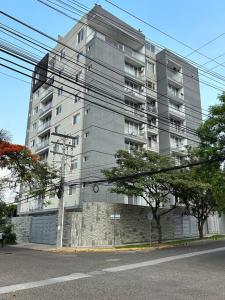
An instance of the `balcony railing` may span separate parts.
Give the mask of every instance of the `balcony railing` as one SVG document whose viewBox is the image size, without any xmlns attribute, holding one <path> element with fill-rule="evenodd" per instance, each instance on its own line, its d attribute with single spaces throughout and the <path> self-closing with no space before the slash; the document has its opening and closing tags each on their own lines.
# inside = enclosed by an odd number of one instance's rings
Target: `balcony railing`
<svg viewBox="0 0 225 300">
<path fill-rule="evenodd" d="M 42 90 L 41 97 L 40 101 L 41 100 L 42 101 L 47 99 L 45 98 L 47 98 L 51 95 L 53 94 L 53 88 L 51 87 L 47 89 L 43 91 Z"/>
<path fill-rule="evenodd" d="M 186 149 L 185 145 L 179 144 L 171 144 L 171 150 L 175 152 L 180 152 L 178 153 L 182 152 L 185 152 L 186 150 Z"/>
<path fill-rule="evenodd" d="M 157 107 L 149 105 L 147 105 L 147 110 L 146 108 L 147 112 L 152 113 L 157 113 Z"/>
<path fill-rule="evenodd" d="M 38 131 L 39 133 L 49 128 L 50 128 L 51 124 L 51 121 L 46 121 L 48 122 L 43 123 L 39 126 Z"/>
<path fill-rule="evenodd" d="M 183 118 L 185 118 L 185 111 L 184 107 L 183 109 L 177 109 L 171 106 L 169 106 L 169 113 L 170 113 L 176 116 Z"/>
<path fill-rule="evenodd" d="M 151 124 L 153 125 L 149 124 L 147 126 L 147 130 L 153 132 L 157 132 L 158 131 L 157 124 Z"/>
<path fill-rule="evenodd" d="M 174 72 L 170 70 L 167 70 L 168 73 L 167 74 L 169 79 L 173 80 L 174 81 L 180 85 L 184 84 L 183 83 L 183 81 L 181 73 L 177 72 Z"/>
<path fill-rule="evenodd" d="M 52 103 L 51 103 L 47 104 L 47 105 L 42 107 L 39 112 L 39 116 L 41 116 L 46 113 L 52 109 Z"/>
<path fill-rule="evenodd" d="M 145 99 L 145 97 L 144 93 L 141 92 L 141 91 L 134 89 L 129 88 L 131 87 L 127 87 L 125 86 L 124 90 L 128 95 L 133 96 L 134 96 L 143 100 Z"/>
<path fill-rule="evenodd" d="M 182 126 L 180 126 L 170 125 L 170 130 L 176 133 L 180 134 L 184 134 L 186 131 L 186 129 Z"/>
<path fill-rule="evenodd" d="M 39 151 L 43 149 L 44 148 L 49 146 L 49 140 L 46 140 L 36 145 L 36 151 Z"/>
<path fill-rule="evenodd" d="M 168 91 L 168 96 L 179 100 L 180 101 L 182 101 L 184 98 L 183 93 L 174 93 L 169 90 Z"/>
<path fill-rule="evenodd" d="M 127 107 L 125 108 L 127 113 L 129 113 L 129 114 L 134 116 L 135 117 L 140 118 L 144 118 L 145 116 L 144 112 L 141 111 L 141 109 L 136 109 L 131 107 Z"/>
<path fill-rule="evenodd" d="M 127 47 L 124 47 L 124 50 L 125 54 L 129 55 L 130 56 L 135 59 L 136 59 L 141 62 L 144 63 L 145 61 L 145 55 L 141 53 L 136 52 L 131 49 Z"/>
<path fill-rule="evenodd" d="M 135 79 L 139 81 L 144 81 L 145 79 L 144 72 L 136 72 L 131 69 L 130 69 L 125 66 L 124 70 L 126 74 L 129 74 L 126 76 L 130 76 Z"/>
</svg>

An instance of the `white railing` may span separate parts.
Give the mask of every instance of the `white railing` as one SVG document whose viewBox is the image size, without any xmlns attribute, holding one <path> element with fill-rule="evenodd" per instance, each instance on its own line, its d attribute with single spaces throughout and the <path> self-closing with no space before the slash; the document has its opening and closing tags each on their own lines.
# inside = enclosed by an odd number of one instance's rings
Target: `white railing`
<svg viewBox="0 0 225 300">
<path fill-rule="evenodd" d="M 185 99 L 184 98 L 183 94 L 182 93 L 178 93 L 176 94 L 172 92 L 169 90 L 168 91 L 168 96 L 170 97 L 177 98 L 181 100 Z"/>
<path fill-rule="evenodd" d="M 180 109 L 177 109 L 171 106 L 169 106 L 169 112 L 177 116 L 179 116 L 183 118 L 185 117 L 185 109 L 184 108 Z"/>
</svg>

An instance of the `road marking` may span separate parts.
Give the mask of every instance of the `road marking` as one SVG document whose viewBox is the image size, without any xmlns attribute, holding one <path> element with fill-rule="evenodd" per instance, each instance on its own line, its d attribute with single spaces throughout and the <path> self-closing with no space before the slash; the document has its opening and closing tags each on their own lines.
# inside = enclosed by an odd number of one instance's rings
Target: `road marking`
<svg viewBox="0 0 225 300">
<path fill-rule="evenodd" d="M 107 262 L 116 262 L 121 260 L 119 259 L 115 259 L 117 258 L 113 259 L 114 258 L 110 259 L 106 259 Z"/>
<path fill-rule="evenodd" d="M 114 267 L 104 269 L 97 271 L 93 271 L 88 274 L 80 273 L 73 273 L 69 275 L 38 281 L 12 285 L 8 286 L 0 287 L 0 294 L 15 292 L 20 290 L 24 290 L 34 288 L 51 285 L 79 279 L 84 278 L 92 277 L 92 275 L 101 275 L 107 272 L 113 272 L 111 273 L 134 269 L 148 266 L 155 265 L 163 263 L 187 258 L 215 252 L 224 251 L 225 247 L 221 247 L 219 248 L 199 251 L 183 254 L 166 257 L 147 261 Z"/>
<path fill-rule="evenodd" d="M 0 287 L 0 294 L 8 293 L 12 292 L 16 292 L 16 291 L 29 289 L 39 287 L 56 284 L 56 283 L 60 283 L 70 281 L 79 279 L 84 278 L 91 277 L 91 275 L 80 273 L 72 273 L 72 274 L 64 276 L 57 277 L 39 281 L 34 282 L 30 282 L 19 284 L 12 285 L 8 286 Z"/>
<path fill-rule="evenodd" d="M 194 252 L 189 253 L 185 254 L 176 255 L 168 257 L 156 259 L 148 261 L 140 262 L 141 263 L 136 263 L 125 265 L 118 266 L 109 268 L 103 269 L 104 272 L 117 272 L 129 270 L 138 268 L 150 266 L 172 261 L 187 258 L 197 256 L 205 254 L 217 252 L 225 250 L 225 247 L 220 247 L 222 248 L 218 248 L 200 251 Z"/>
</svg>

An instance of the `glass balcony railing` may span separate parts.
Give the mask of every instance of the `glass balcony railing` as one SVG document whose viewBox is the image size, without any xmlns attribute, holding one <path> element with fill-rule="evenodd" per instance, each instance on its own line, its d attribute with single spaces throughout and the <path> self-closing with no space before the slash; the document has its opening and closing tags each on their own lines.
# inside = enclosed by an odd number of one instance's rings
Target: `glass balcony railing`
<svg viewBox="0 0 225 300">
<path fill-rule="evenodd" d="M 39 133 L 51 127 L 51 121 L 46 121 L 48 122 L 43 123 L 38 127 L 38 131 Z"/>
<path fill-rule="evenodd" d="M 36 151 L 39 151 L 43 149 L 44 148 L 49 146 L 49 140 L 46 140 L 36 145 Z"/>
<path fill-rule="evenodd" d="M 48 103 L 48 104 L 42 107 L 39 112 L 39 116 L 42 116 L 43 115 L 52 109 L 52 103 Z"/>
</svg>

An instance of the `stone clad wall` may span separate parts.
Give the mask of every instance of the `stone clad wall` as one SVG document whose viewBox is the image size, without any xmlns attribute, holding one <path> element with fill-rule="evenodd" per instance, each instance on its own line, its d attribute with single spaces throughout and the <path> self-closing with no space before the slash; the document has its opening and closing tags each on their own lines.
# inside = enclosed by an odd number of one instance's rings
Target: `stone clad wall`
<svg viewBox="0 0 225 300">
<path fill-rule="evenodd" d="M 65 245 L 74 247 L 79 246 L 107 246 L 116 244 L 117 245 L 135 243 L 150 242 L 150 225 L 151 227 L 151 240 L 153 241 L 157 240 L 157 230 L 154 221 L 150 222 L 147 217 L 150 210 L 148 207 L 124 204 L 102 203 L 92 202 L 94 203 L 84 203 L 82 211 L 78 212 L 68 212 L 65 217 L 64 243 Z M 194 221 L 188 216 L 184 221 L 179 208 L 163 216 L 161 221 L 162 225 L 163 239 L 173 239 L 180 238 L 184 236 L 188 236 L 197 235 L 197 231 L 187 232 L 186 226 L 187 220 L 190 224 Z M 120 214 L 120 220 L 112 220 L 111 217 L 114 213 Z"/>
<path fill-rule="evenodd" d="M 11 223 L 13 226 L 13 231 L 16 235 L 17 241 L 17 243 L 26 243 L 30 242 L 31 224 L 31 216 L 22 216 L 20 217 L 15 217 L 11 218 Z"/>
</svg>

